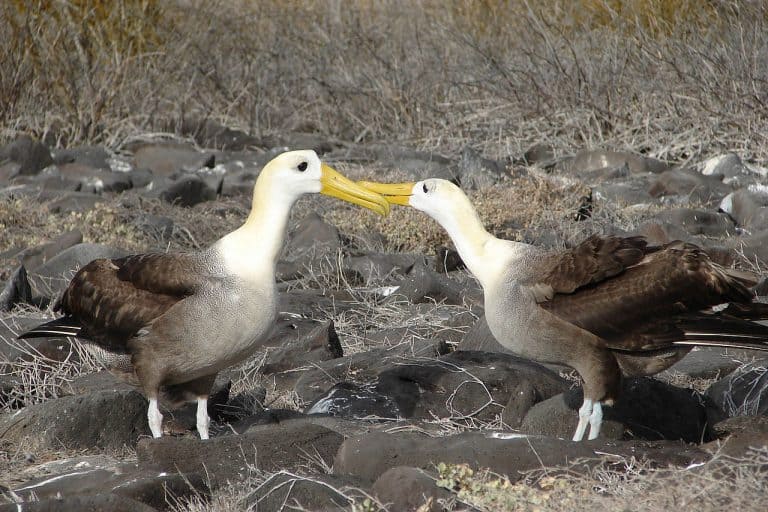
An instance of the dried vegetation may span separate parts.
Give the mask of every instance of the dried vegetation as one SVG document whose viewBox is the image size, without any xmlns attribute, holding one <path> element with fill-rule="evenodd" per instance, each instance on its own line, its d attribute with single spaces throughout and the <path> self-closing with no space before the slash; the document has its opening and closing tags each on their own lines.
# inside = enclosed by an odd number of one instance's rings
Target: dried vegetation
<svg viewBox="0 0 768 512">
<path fill-rule="evenodd" d="M 676 163 L 696 162 L 724 151 L 735 151 L 748 162 L 768 160 L 768 11 L 762 2 L 631 0 L 490 0 L 278 1 L 178 0 L 174 2 L 13 0 L 0 3 L 0 61 L 7 72 L 0 73 L 0 143 L 27 131 L 57 147 L 97 143 L 119 153 L 136 134 L 168 133 L 192 140 L 197 136 L 186 121 L 192 117 L 210 118 L 262 138 L 285 132 L 312 132 L 334 139 L 364 143 L 397 143 L 455 156 L 467 144 L 494 158 L 518 158 L 533 144 L 549 144 L 558 157 L 586 148 L 628 150 Z M 585 476 L 566 471 L 532 474 L 514 485 L 495 475 L 467 473 L 465 468 L 444 468 L 441 479 L 450 479 L 459 499 L 483 510 L 655 510 L 694 507 L 698 510 L 753 509 L 764 501 L 766 453 L 757 453 L 750 459 L 681 470 L 654 469 L 632 460 Z M 0 252 L 49 240 L 66 229 L 79 228 L 87 241 L 117 245 L 132 250 L 202 247 L 243 220 L 248 205 L 234 200 L 181 209 L 127 195 L 106 200 L 87 214 L 52 215 L 28 199 L 0 200 Z M 471 196 L 488 226 L 498 234 L 519 239 L 526 230 L 554 229 L 566 240 L 581 228 L 568 220 L 584 191 L 531 175 Z M 316 207 L 345 234 L 382 232 L 386 250 L 430 251 L 447 240 L 435 224 L 402 209 L 383 222 L 310 199 L 299 204 L 294 219 Z M 361 297 L 357 310 L 335 318 L 350 352 L 364 350 L 364 338 L 356 335 L 367 323 L 392 325 L 400 312 Z M 177 504 L 183 510 L 241 510 L 246 492 L 267 479 L 264 474 L 249 485 L 220 491 L 210 503 Z M 156 238 L 136 226 L 138 212 L 170 216 L 180 228 L 170 240 Z M 65 361 L 49 372 L 57 382 L 43 382 L 20 399 L 31 403 L 56 393 L 77 372 Z M 644 214 L 615 210 L 595 212 L 617 226 L 632 227 Z M 303 284 L 311 287 L 344 286 L 332 265 Z M 0 449 L 0 468 L 17 467 L 24 455 Z M 381 179 L 386 171 L 361 165 L 355 175 Z M 23 378 L 36 374 L 44 360 L 19 370 Z M 379 510 L 374 500 L 355 503 L 355 510 Z M 426 322 L 437 331 L 443 324 Z"/>
</svg>

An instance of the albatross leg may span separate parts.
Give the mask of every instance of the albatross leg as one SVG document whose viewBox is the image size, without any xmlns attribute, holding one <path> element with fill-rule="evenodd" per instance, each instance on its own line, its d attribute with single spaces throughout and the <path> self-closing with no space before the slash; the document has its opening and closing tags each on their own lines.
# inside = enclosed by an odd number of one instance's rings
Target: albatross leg
<svg viewBox="0 0 768 512">
<path fill-rule="evenodd" d="M 589 418 L 590 430 L 588 440 L 592 440 L 597 438 L 599 434 L 602 422 L 603 415 L 602 410 L 602 404 L 600 401 L 596 401 L 593 406 L 592 412 Z"/>
<path fill-rule="evenodd" d="M 196 416 L 197 424 L 197 429 L 200 436 L 201 440 L 205 440 L 209 439 L 209 431 L 210 419 L 207 412 L 207 403 L 208 399 L 207 395 L 197 397 L 197 412 Z"/>
<path fill-rule="evenodd" d="M 163 417 L 159 410 L 157 397 L 149 399 L 149 405 L 147 415 L 150 429 L 154 438 L 158 438 L 162 437 L 162 419 Z"/>
<path fill-rule="evenodd" d="M 582 405 L 579 410 L 579 421 L 573 437 L 573 441 L 581 441 L 583 438 L 588 424 L 593 413 L 593 401 L 585 398 Z M 600 413 L 600 414 L 602 418 L 602 413 Z"/>
</svg>

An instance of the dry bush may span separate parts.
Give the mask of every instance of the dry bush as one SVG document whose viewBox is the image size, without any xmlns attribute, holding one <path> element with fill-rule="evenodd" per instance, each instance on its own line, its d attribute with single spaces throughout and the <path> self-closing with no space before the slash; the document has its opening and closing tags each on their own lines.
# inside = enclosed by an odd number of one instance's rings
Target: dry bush
<svg viewBox="0 0 768 512">
<path fill-rule="evenodd" d="M 715 152 L 734 149 L 749 158 L 766 159 L 767 46 L 766 7 L 762 2 L 741 3 L 645 0 L 598 0 L 527 2 L 523 0 L 433 1 L 342 2 L 338 0 L 241 2 L 190 0 L 163 3 L 118 1 L 108 10 L 105 2 L 40 2 L 5 2 L 0 8 L 0 26 L 8 37 L 0 52 L 3 68 L 15 70 L 0 79 L 0 117 L 7 138 L 23 129 L 62 143 L 104 142 L 117 148 L 128 133 L 157 130 L 183 131 L 182 121 L 192 113 L 244 128 L 256 136 L 294 130 L 311 131 L 352 141 L 403 140 L 421 147 L 455 151 L 471 141 L 491 155 L 516 155 L 535 142 L 550 142 L 561 155 L 588 146 L 629 149 L 680 162 Z"/>
</svg>

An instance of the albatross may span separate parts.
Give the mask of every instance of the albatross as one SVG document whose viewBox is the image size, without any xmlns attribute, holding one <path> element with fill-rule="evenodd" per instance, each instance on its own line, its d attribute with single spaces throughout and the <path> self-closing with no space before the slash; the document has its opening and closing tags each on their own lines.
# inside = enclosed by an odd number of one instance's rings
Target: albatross
<svg viewBox="0 0 768 512">
<path fill-rule="evenodd" d="M 678 242 L 651 248 L 642 237 L 592 236 L 572 248 L 553 253 L 528 244 L 500 239 L 487 232 L 469 198 L 455 184 L 438 178 L 411 183 L 387 184 L 364 182 L 357 183 L 386 197 L 391 204 L 409 205 L 428 214 L 448 232 L 469 271 L 477 278 L 483 288 L 486 319 L 491 332 L 503 347 L 518 355 L 541 362 L 568 365 L 582 377 L 584 396 L 573 441 L 581 441 L 589 424 L 589 440 L 597 438 L 601 429 L 603 404 L 611 406 L 618 397 L 622 376 L 652 375 L 666 369 L 686 355 L 694 345 L 768 350 L 768 327 L 753 321 L 768 318 L 768 304 L 757 303 L 748 287 L 756 283 L 752 275 L 717 265 L 696 245 Z"/>
<path fill-rule="evenodd" d="M 141 387 L 149 402 L 147 416 L 153 438 L 162 437 L 162 417 L 158 405 L 161 388 L 170 396 L 197 401 L 196 426 L 201 439 L 209 439 L 209 421 L 206 403 L 218 371 L 242 361 L 253 353 L 268 336 L 276 319 L 277 297 L 275 274 L 276 262 L 281 251 L 291 208 L 304 193 L 320 193 L 347 201 L 386 215 L 390 205 L 379 195 L 362 188 L 321 161 L 313 150 L 285 152 L 266 164 L 255 182 L 251 211 L 243 225 L 200 252 L 139 254 L 116 259 L 97 259 L 81 267 L 54 306 L 63 316 L 24 333 L 19 338 L 48 337 L 77 337 L 114 372 Z"/>
</svg>

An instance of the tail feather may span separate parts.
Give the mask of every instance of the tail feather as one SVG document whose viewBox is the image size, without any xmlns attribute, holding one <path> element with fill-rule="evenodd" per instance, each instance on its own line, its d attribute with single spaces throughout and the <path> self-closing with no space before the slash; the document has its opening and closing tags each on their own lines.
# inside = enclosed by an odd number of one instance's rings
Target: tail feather
<svg viewBox="0 0 768 512">
<path fill-rule="evenodd" d="M 17 336 L 18 339 L 29 339 L 47 337 L 74 337 L 79 335 L 82 330 L 82 326 L 71 317 L 65 316 L 39 325 L 36 327 Z"/>
</svg>

